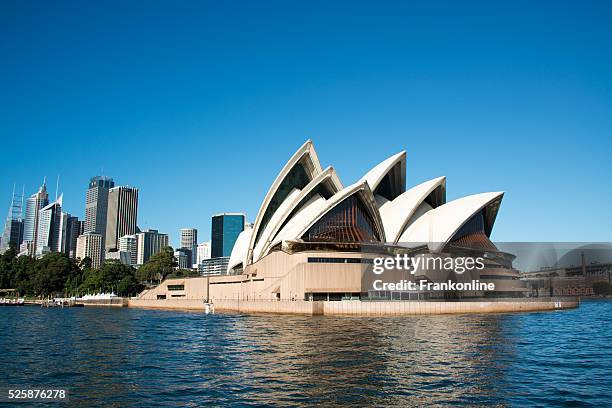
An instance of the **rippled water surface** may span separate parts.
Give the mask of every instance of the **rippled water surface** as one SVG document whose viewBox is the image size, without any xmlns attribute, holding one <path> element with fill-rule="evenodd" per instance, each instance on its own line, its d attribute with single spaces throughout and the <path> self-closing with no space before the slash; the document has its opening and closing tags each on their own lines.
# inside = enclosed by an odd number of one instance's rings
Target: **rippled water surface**
<svg viewBox="0 0 612 408">
<path fill-rule="evenodd" d="M 416 406 L 428 404 L 454 404 L 516 406 L 612 406 L 612 301 L 585 301 L 578 310 L 524 314 L 368 318 L 356 317 L 316 317 L 227 314 L 206 315 L 192 312 L 97 308 L 45 309 L 37 307 L 0 307 L 0 386 L 61 387 L 70 389 L 70 406 L 186 406 L 251 404 L 256 405 L 387 405 Z"/>
</svg>

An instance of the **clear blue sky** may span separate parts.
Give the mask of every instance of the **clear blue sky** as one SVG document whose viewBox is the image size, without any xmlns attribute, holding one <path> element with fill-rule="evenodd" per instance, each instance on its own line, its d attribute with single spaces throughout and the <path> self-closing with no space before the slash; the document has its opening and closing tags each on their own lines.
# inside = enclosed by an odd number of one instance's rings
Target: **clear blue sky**
<svg viewBox="0 0 612 408">
<path fill-rule="evenodd" d="M 59 173 L 66 211 L 83 217 L 87 179 L 104 171 L 118 183 L 140 187 L 139 226 L 168 232 L 176 244 L 179 227 L 197 226 L 202 240 L 210 237 L 210 215 L 224 211 L 242 211 L 252 221 L 271 182 L 291 154 L 308 138 L 313 139 L 323 165 L 334 165 L 345 185 L 353 182 L 374 165 L 399 150 L 407 150 L 408 186 L 445 174 L 449 200 L 472 193 L 503 190 L 506 194 L 492 237 L 497 240 L 611 241 L 612 65 L 612 7 L 610 2 L 418 2 L 223 2 L 57 2 L 8 0 L 0 3 L 0 129 L 1 143 L 0 214 L 4 219 L 14 181 L 31 195 L 47 175 L 52 192 Z"/>
</svg>

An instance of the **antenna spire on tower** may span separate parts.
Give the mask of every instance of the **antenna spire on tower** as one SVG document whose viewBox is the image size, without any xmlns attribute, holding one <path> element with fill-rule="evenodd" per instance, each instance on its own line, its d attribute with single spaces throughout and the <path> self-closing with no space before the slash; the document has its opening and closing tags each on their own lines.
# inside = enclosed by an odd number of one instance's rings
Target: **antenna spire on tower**
<svg viewBox="0 0 612 408">
<path fill-rule="evenodd" d="M 60 176 L 59 173 L 57 177 L 56 188 L 55 197 L 55 201 L 57 201 L 58 196 L 59 184 Z"/>
</svg>

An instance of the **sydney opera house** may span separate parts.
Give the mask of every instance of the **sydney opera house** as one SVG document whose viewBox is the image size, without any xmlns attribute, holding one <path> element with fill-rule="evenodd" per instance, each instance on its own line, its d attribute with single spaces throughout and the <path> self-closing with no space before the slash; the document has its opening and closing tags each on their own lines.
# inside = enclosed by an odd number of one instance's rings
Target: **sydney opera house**
<svg viewBox="0 0 612 408">
<path fill-rule="evenodd" d="M 277 175 L 264 198 L 252 228 L 244 230 L 238 238 L 231 254 L 226 275 L 168 281 L 141 295 L 142 299 L 203 299 L 215 303 L 267 301 L 314 303 L 341 303 L 345 301 L 406 301 L 457 300 L 525 297 L 525 287 L 512 265 L 513 255 L 499 251 L 490 239 L 491 234 L 503 196 L 502 192 L 481 193 L 446 202 L 446 177 L 438 177 L 406 189 L 406 152 L 400 152 L 383 161 L 369 171 L 357 182 L 345 187 L 332 167 L 322 168 L 312 141 L 307 141 L 293 155 Z M 484 268 L 459 274 L 442 268 L 423 268 L 409 272 L 405 270 L 387 270 L 380 277 L 371 272 L 375 258 L 403 255 L 427 257 L 479 257 L 484 260 Z M 434 291 L 422 290 L 389 291 L 372 284 L 375 279 L 383 279 L 388 282 L 407 281 L 445 282 L 494 282 L 495 290 Z"/>
<path fill-rule="evenodd" d="M 375 297 L 392 297 L 393 293 L 373 293 L 373 287 L 362 287 L 371 282 L 365 275 L 373 257 L 388 256 L 400 253 L 439 255 L 448 253 L 457 254 L 480 252 L 487 255 L 487 267 L 479 276 L 467 275 L 460 279 L 496 280 L 496 294 L 436 294 L 447 297 L 492 295 L 522 296 L 524 289 L 511 265 L 512 256 L 498 251 L 489 239 L 503 196 L 501 192 L 476 194 L 446 203 L 446 178 L 439 177 L 406 189 L 406 152 L 400 152 L 388 158 L 369 171 L 357 182 L 344 187 L 333 167 L 322 168 L 312 142 L 307 140 L 290 159 L 277 176 L 264 199 L 252 229 L 245 230 L 238 239 L 231 256 L 228 273 L 252 275 L 265 279 L 267 292 L 253 292 L 257 296 L 278 298 L 325 299 Z M 443 277 L 439 271 L 425 270 L 397 278 L 438 280 L 457 279 L 455 272 Z M 432 292 L 417 296 L 435 296 Z"/>
</svg>

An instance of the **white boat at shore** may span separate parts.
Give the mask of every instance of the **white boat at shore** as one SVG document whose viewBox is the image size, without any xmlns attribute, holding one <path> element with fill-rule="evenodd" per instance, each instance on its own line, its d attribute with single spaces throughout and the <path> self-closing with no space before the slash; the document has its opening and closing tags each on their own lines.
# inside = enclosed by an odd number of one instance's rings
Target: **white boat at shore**
<svg viewBox="0 0 612 408">
<path fill-rule="evenodd" d="M 23 306 L 25 303 L 25 299 L 23 298 L 1 298 L 0 301 L 0 306 Z"/>
</svg>

